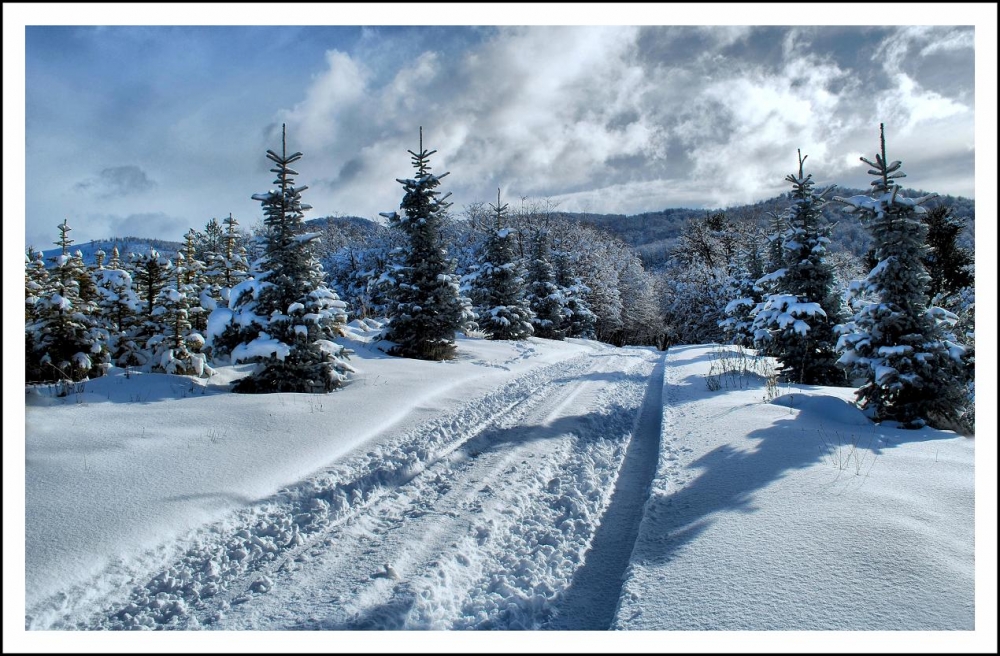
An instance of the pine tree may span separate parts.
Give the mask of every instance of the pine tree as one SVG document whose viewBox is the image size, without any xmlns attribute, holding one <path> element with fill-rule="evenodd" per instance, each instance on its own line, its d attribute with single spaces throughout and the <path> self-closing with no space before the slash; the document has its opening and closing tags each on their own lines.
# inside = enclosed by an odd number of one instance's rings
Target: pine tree
<svg viewBox="0 0 1000 656">
<path fill-rule="evenodd" d="M 240 242 L 239 234 L 237 230 L 238 222 L 231 214 L 224 221 L 226 229 L 224 241 L 223 259 L 221 269 L 222 300 L 228 302 L 228 291 L 248 276 L 249 264 L 247 258 L 246 249 Z"/>
<path fill-rule="evenodd" d="M 303 157 L 300 151 L 287 155 L 285 129 L 282 125 L 282 154 L 267 150 L 267 156 L 274 164 L 277 189 L 251 196 L 261 203 L 265 214 L 266 247 L 257 278 L 249 286 L 251 293 L 239 295 L 234 310 L 243 341 L 231 351 L 233 361 L 252 361 L 258 364 L 253 373 L 237 382 L 233 391 L 245 393 L 290 392 L 328 392 L 342 385 L 351 369 L 343 348 L 332 340 L 341 335 L 346 317 L 346 304 L 325 284 L 323 268 L 313 254 L 314 242 L 318 234 L 304 232 L 303 213 L 312 207 L 301 202 L 301 193 L 307 186 L 294 187 L 293 178 L 297 173 L 288 166 Z"/>
<path fill-rule="evenodd" d="M 157 295 L 153 315 L 159 323 L 160 329 L 146 344 L 152 355 L 151 370 L 180 375 L 208 376 L 215 372 L 205 365 L 205 358 L 200 352 L 205 340 L 193 327 L 190 318 L 195 301 L 189 297 L 185 290 L 188 286 L 185 282 L 188 271 L 183 253 L 177 253 L 175 264 L 170 268 L 171 274 L 170 279 Z"/>
<path fill-rule="evenodd" d="M 748 239 L 737 245 L 738 257 L 730 268 L 730 299 L 724 310 L 726 317 L 719 324 L 728 340 L 735 345 L 746 347 L 761 347 L 755 340 L 754 322 L 763 305 L 766 298 L 774 289 L 775 281 L 770 275 L 783 268 L 782 238 L 786 228 L 784 215 L 770 211 L 767 230 L 763 234 L 766 240 Z M 759 351 L 766 355 L 766 347 Z"/>
<path fill-rule="evenodd" d="M 41 253 L 29 248 L 25 257 L 25 373 L 27 381 L 41 380 L 42 376 L 38 352 L 38 337 L 37 332 L 41 309 L 40 302 L 45 292 L 48 282 L 48 274 Z"/>
<path fill-rule="evenodd" d="M 472 297 L 479 319 L 479 327 L 491 340 L 521 340 L 533 335 L 532 325 L 533 313 L 529 308 L 525 296 L 524 285 L 515 256 L 513 234 L 509 228 L 505 227 L 508 204 L 501 204 L 499 188 L 497 205 L 490 205 L 494 213 L 494 224 L 489 232 L 477 273 L 473 282 Z"/>
<path fill-rule="evenodd" d="M 122 353 L 118 362 L 121 366 L 145 367 L 153 364 L 153 354 L 157 344 L 161 338 L 163 327 L 156 311 L 158 297 L 167 284 L 172 266 L 168 258 L 161 256 L 157 250 L 151 248 L 148 253 L 142 254 L 133 253 L 130 257 L 133 284 L 139 303 L 134 329 L 124 335 L 124 341 L 119 344 Z"/>
<path fill-rule="evenodd" d="M 96 281 L 98 292 L 98 324 L 108 335 L 108 348 L 112 363 L 120 366 L 128 364 L 132 359 L 128 355 L 138 348 L 132 340 L 135 333 L 137 313 L 139 309 L 140 302 L 134 291 L 132 277 L 122 266 L 119 251 L 115 246 L 107 266 L 98 269 Z"/>
<path fill-rule="evenodd" d="M 592 338 L 594 334 L 596 319 L 586 300 L 590 290 L 577 275 L 569 252 L 561 248 L 554 252 L 554 258 L 555 282 L 565 299 L 563 329 L 566 337 L 585 338 Z"/>
<path fill-rule="evenodd" d="M 443 196 L 436 190 L 447 173 L 438 176 L 430 173 L 429 157 L 437 151 L 427 151 L 422 147 L 422 127 L 418 152 L 409 151 L 417 174 L 413 179 L 397 179 L 405 191 L 400 207 L 402 215 L 396 212 L 382 214 L 392 226 L 407 235 L 406 244 L 395 255 L 393 267 L 387 276 L 391 291 L 388 327 L 383 336 L 395 345 L 389 350 L 392 355 L 429 360 L 452 359 L 456 353 L 455 332 L 463 329 L 473 317 L 468 308 L 468 302 L 461 297 L 458 278 L 454 274 L 454 263 L 448 259 L 442 236 L 450 192 Z"/>
<path fill-rule="evenodd" d="M 212 298 L 213 292 L 212 286 L 207 279 L 206 270 L 208 266 L 204 260 L 199 259 L 197 246 L 198 236 L 195 230 L 191 229 L 184 235 L 184 248 L 178 255 L 178 265 L 182 270 L 182 274 L 177 281 L 177 290 L 184 295 L 187 301 L 187 311 L 192 330 L 201 333 L 206 331 L 208 314 L 214 307 L 213 302 L 209 302 L 213 307 L 205 308 L 202 302 L 203 295 L 207 294 L 208 298 Z M 205 259 L 210 259 L 213 255 L 206 252 Z"/>
<path fill-rule="evenodd" d="M 531 310 L 535 315 L 532 322 L 536 336 L 548 339 L 562 340 L 565 336 L 564 323 L 565 319 L 564 312 L 565 300 L 555 282 L 555 273 L 551 261 L 551 251 L 550 238 L 547 230 L 542 229 L 537 232 L 532 241 L 530 261 L 528 268 L 528 299 Z"/>
<path fill-rule="evenodd" d="M 222 251 L 225 238 L 225 231 L 218 219 L 213 217 L 206 224 L 205 233 L 194 233 L 197 235 L 196 244 L 196 258 L 207 262 L 210 258 L 210 254 L 215 254 Z"/>
<path fill-rule="evenodd" d="M 833 186 L 814 194 L 812 176 L 804 174 L 804 158 L 799 150 L 799 174 L 789 174 L 785 179 L 792 184 L 792 204 L 787 213 L 788 228 L 782 238 L 782 268 L 767 277 L 776 287 L 764 300 L 754 319 L 755 341 L 764 352 L 777 358 L 781 364 L 781 375 L 784 380 L 809 385 L 830 385 L 844 382 L 843 374 L 836 365 L 834 326 L 841 322 L 840 302 L 836 294 L 833 269 L 825 260 L 829 242 L 829 227 L 820 226 L 823 197 Z"/>
<path fill-rule="evenodd" d="M 37 381 L 75 381 L 103 375 L 108 367 L 107 349 L 95 321 L 96 308 L 93 301 L 85 301 L 80 294 L 80 281 L 91 280 L 79 254 L 71 256 L 67 251 L 73 241 L 67 236 L 71 229 L 66 220 L 59 226 L 60 240 L 55 243 L 61 247 L 61 253 L 51 259 L 53 265 L 35 304 L 36 320 L 30 327 L 33 352 L 26 376 L 37 376 Z"/>
<path fill-rule="evenodd" d="M 884 126 L 880 126 L 881 154 L 876 154 L 875 162 L 862 158 L 874 176 L 872 195 L 834 199 L 849 206 L 849 211 L 858 213 L 874 239 L 878 262 L 859 289 L 875 296 L 877 301 L 863 305 L 851 322 L 840 327 L 837 350 L 843 353 L 838 362 L 863 383 L 857 392 L 858 404 L 871 412 L 875 421 L 894 420 L 906 427 L 918 428 L 928 423 L 941 427 L 951 427 L 970 422 L 965 415 L 964 347 L 945 339 L 940 322 L 950 322 L 954 315 L 938 308 L 927 308 L 928 276 L 923 261 L 927 254 L 927 226 L 920 218 L 926 211 L 921 205 L 936 195 L 913 199 L 901 197 L 896 180 L 903 177 L 899 161 L 888 163 L 885 152 Z"/>
<path fill-rule="evenodd" d="M 928 290 L 929 297 L 933 299 L 941 295 L 945 296 L 955 294 L 961 290 L 974 284 L 973 261 L 972 255 L 968 250 L 957 245 L 957 239 L 964 227 L 964 222 L 954 217 L 949 207 L 941 206 L 930 210 L 921 216 L 928 229 L 927 238 L 928 250 L 923 260 L 930 279 Z"/>
</svg>

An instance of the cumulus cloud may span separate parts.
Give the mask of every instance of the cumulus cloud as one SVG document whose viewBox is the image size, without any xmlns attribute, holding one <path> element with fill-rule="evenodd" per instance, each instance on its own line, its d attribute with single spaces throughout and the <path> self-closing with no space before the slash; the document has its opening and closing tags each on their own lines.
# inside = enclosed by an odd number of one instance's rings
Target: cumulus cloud
<svg viewBox="0 0 1000 656">
<path fill-rule="evenodd" d="M 281 116 L 320 160 L 334 162 L 317 176 L 322 200 L 336 210 L 370 215 L 399 205 L 399 190 L 392 180 L 409 175 L 407 149 L 416 149 L 417 126 L 424 126 L 426 146 L 437 150 L 431 166 L 453 172 L 446 184 L 459 204 L 481 199 L 498 186 L 512 194 L 554 198 L 571 210 L 585 202 L 592 212 L 639 212 L 684 203 L 713 206 L 757 200 L 784 190 L 783 175 L 795 168 L 797 148 L 809 155 L 818 177 L 854 174 L 849 158 L 881 121 L 891 123 L 901 138 L 924 126 L 955 120 L 971 124 L 969 107 L 956 98 L 925 88 L 905 70 L 930 74 L 913 62 L 965 50 L 967 32 L 951 30 L 936 48 L 929 44 L 941 31 L 878 32 L 883 41 L 867 47 L 886 75 L 875 79 L 843 51 L 814 46 L 824 28 L 608 27 L 501 27 L 457 56 L 430 47 L 389 72 L 374 69 L 344 51 L 327 52 L 327 70 L 315 77 L 301 100 Z M 767 55 L 755 58 L 747 54 L 764 49 Z"/>
<path fill-rule="evenodd" d="M 716 207 L 759 200 L 787 190 L 783 177 L 797 167 L 796 150 L 801 148 L 816 182 L 867 187 L 866 169 L 858 160 L 878 149 L 878 123 L 885 123 L 891 152 L 921 189 L 973 196 L 974 182 L 957 164 L 964 160 L 971 171 L 974 142 L 973 27 L 678 26 L 454 27 L 358 28 L 352 41 L 298 28 L 298 38 L 261 55 L 258 32 L 243 34 L 244 55 L 194 77 L 186 67 L 172 73 L 168 81 L 201 79 L 203 83 L 154 105 L 118 103 L 109 119 L 102 97 L 92 99 L 87 112 L 57 114 L 76 96 L 50 97 L 48 78 L 60 79 L 61 69 L 47 69 L 34 85 L 28 120 L 28 207 L 40 217 L 104 214 L 188 217 L 184 222 L 148 221 L 170 239 L 230 211 L 249 227 L 260 214 L 250 197 L 273 181 L 263 151 L 281 147 L 281 124 L 287 124 L 287 147 L 305 154 L 297 168 L 314 216 L 339 213 L 371 217 L 398 208 L 403 191 L 395 180 L 413 175 L 408 150 L 417 150 L 420 125 L 434 172 L 452 171 L 443 186 L 457 206 L 493 198 L 498 186 L 506 197 L 548 198 L 568 211 L 635 213 L 675 206 Z M 103 85 L 114 98 L 130 98 L 155 68 L 146 75 L 108 75 Z M 106 168 L 92 176 L 81 162 L 121 162 L 156 162 L 156 181 L 137 165 Z M 115 130 L 122 113 L 138 126 L 133 130 Z M 132 225 L 106 221 L 97 236 Z M 955 163 L 946 174 L 934 160 Z M 83 93 L 72 84 L 64 93 Z M 71 79 L 85 78 L 83 67 Z M 154 88 L 177 87 L 161 81 Z M 211 67 L 210 56 L 197 65 Z"/>
<path fill-rule="evenodd" d="M 107 198 L 134 195 L 149 191 L 156 186 L 156 182 L 148 177 L 145 171 L 139 167 L 134 165 L 121 166 L 106 168 L 100 171 L 97 175 L 76 183 L 75 188 L 80 191 L 92 194 L 98 198 Z"/>
</svg>

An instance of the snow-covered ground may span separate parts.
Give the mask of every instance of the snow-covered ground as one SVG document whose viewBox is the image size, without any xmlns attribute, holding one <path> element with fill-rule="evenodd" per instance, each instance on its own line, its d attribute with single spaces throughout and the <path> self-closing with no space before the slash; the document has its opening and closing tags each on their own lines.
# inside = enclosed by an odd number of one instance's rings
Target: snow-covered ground
<svg viewBox="0 0 1000 656">
<path fill-rule="evenodd" d="M 459 338 L 459 359 L 443 364 L 390 358 L 369 345 L 375 331 L 356 323 L 348 344 L 356 371 L 346 388 L 327 395 L 284 394 L 241 396 L 226 391 L 245 368 L 224 367 L 208 382 L 167 375 L 114 373 L 58 394 L 52 387 L 26 393 L 23 546 L 5 529 L 5 552 L 24 546 L 24 578 L 5 561 L 5 651 L 11 627 L 37 649 L 98 644 L 103 648 L 195 648 L 377 650 L 388 643 L 404 650 L 509 648 L 691 650 L 772 648 L 765 634 L 699 633 L 782 630 L 779 650 L 817 649 L 814 631 L 842 631 L 837 648 L 900 649 L 909 635 L 920 650 L 996 644 L 995 499 L 979 502 L 992 517 L 992 538 L 976 550 L 975 439 L 927 428 L 915 432 L 870 424 L 849 402 L 852 389 L 767 385 L 759 362 L 726 354 L 729 347 L 679 345 L 665 354 L 648 348 L 617 348 L 583 340 L 504 342 Z M 207 631 L 156 632 L 160 642 L 122 643 L 101 632 L 50 629 L 200 628 Z M 429 629 L 443 632 L 398 634 L 309 633 L 310 630 Z M 545 629 L 553 632 L 471 634 L 456 629 Z M 979 465 L 995 487 L 995 464 Z M 609 629 L 638 630 L 625 633 L 565 633 Z M 5 444 L 5 482 L 13 461 Z"/>
</svg>

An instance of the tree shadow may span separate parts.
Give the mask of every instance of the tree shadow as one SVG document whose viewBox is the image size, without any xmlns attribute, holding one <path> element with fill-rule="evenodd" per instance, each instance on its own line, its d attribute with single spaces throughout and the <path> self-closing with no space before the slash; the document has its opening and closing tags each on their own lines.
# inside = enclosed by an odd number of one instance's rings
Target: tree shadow
<svg viewBox="0 0 1000 656">
<path fill-rule="evenodd" d="M 663 404 L 662 399 L 665 362 L 662 356 L 648 379 L 646 391 L 631 440 L 616 480 L 613 493 L 596 529 L 581 567 L 577 568 L 556 609 L 554 619 L 543 628 L 551 630 L 610 630 L 616 612 L 625 576 L 638 533 L 644 504 L 655 474 L 661 437 Z"/>
<path fill-rule="evenodd" d="M 652 493 L 644 517 L 647 526 L 637 542 L 641 564 L 653 566 L 666 566 L 682 547 L 698 538 L 713 522 L 712 515 L 721 511 L 755 513 L 754 494 L 792 471 L 810 467 L 830 457 L 839 444 L 821 433 L 841 431 L 846 440 L 840 443 L 877 455 L 885 448 L 891 448 L 903 443 L 955 438 L 954 432 L 931 429 L 910 430 L 874 424 L 851 403 L 835 397 L 795 394 L 775 399 L 799 411 L 767 427 L 751 431 L 746 437 L 755 441 L 750 449 L 742 450 L 729 444 L 722 445 L 687 465 L 686 469 L 701 469 L 697 477 L 673 491 Z"/>
</svg>

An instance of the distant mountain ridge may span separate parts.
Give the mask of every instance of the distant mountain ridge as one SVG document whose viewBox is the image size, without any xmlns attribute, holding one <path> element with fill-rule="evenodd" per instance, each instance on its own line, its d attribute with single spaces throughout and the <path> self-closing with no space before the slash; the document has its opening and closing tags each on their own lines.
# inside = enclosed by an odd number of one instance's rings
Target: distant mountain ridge
<svg viewBox="0 0 1000 656">
<path fill-rule="evenodd" d="M 783 195 L 754 203 L 718 209 L 671 208 L 632 215 L 553 211 L 552 216 L 590 225 L 616 236 L 637 250 L 647 266 L 659 266 L 681 235 L 687 222 L 702 219 L 711 214 L 723 212 L 732 219 L 766 221 L 770 212 L 782 212 L 790 203 L 789 194 Z M 148 253 L 151 248 L 168 257 L 172 257 L 184 246 L 181 241 L 129 236 L 97 240 L 71 245 L 70 252 L 80 250 L 86 263 L 96 262 L 95 252 L 103 249 L 108 259 L 116 245 L 123 257 L 130 253 Z M 854 217 L 843 212 L 843 205 L 830 201 L 823 210 L 824 219 L 834 224 L 831 251 L 847 250 L 861 257 L 870 246 L 870 237 Z M 336 226 L 341 234 L 362 240 L 376 230 L 377 223 L 369 219 L 351 215 L 332 215 L 304 220 L 308 230 L 321 231 Z M 928 204 L 932 207 L 940 203 L 952 208 L 955 217 L 966 220 L 966 228 L 959 240 L 959 245 L 974 250 L 975 214 L 975 200 L 970 198 L 942 195 Z M 869 190 L 836 187 L 827 197 L 868 194 Z M 920 197 L 930 192 L 903 189 L 902 196 Z M 42 251 L 46 261 L 62 252 L 58 247 Z"/>
</svg>

